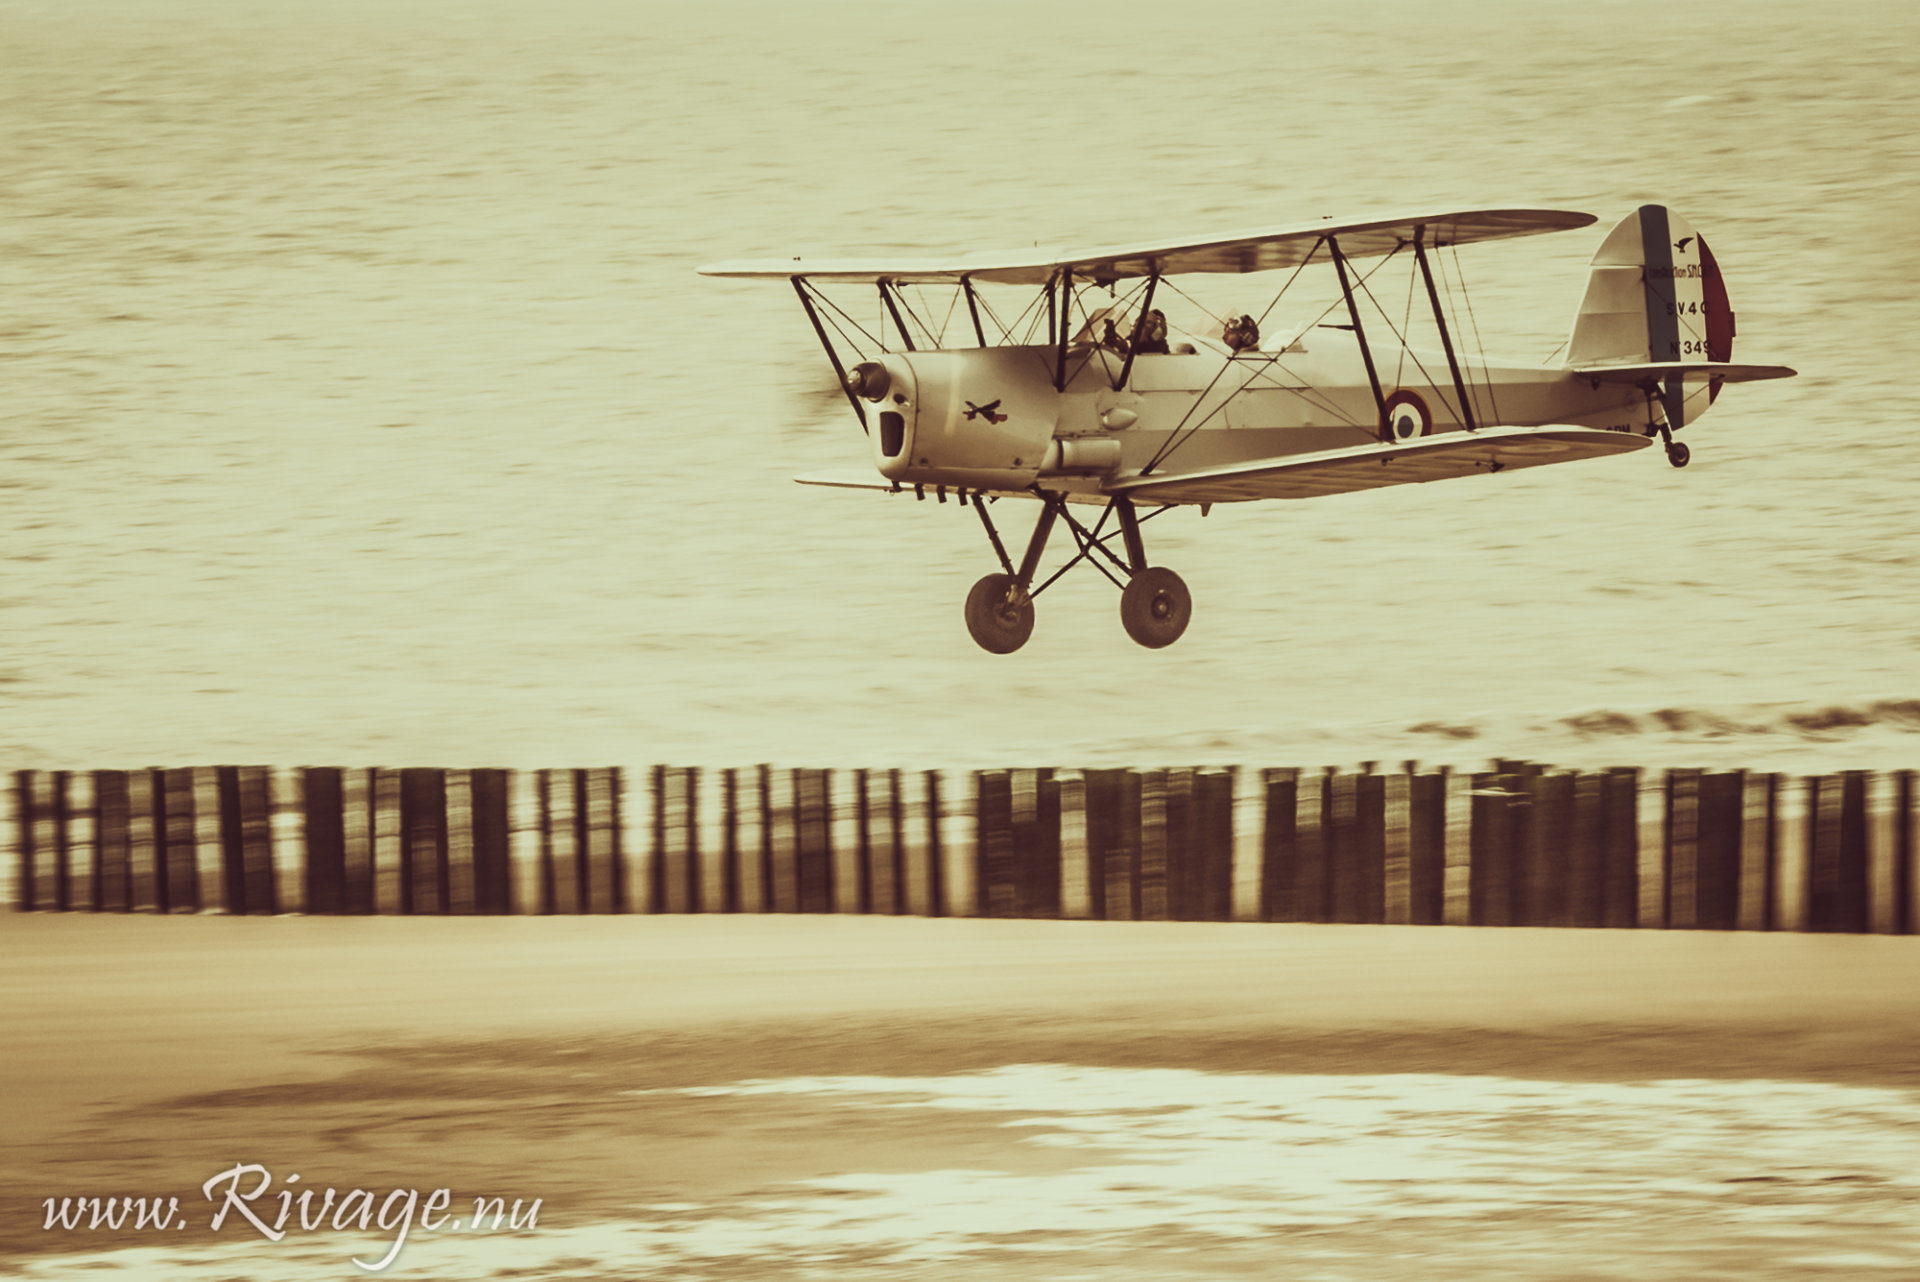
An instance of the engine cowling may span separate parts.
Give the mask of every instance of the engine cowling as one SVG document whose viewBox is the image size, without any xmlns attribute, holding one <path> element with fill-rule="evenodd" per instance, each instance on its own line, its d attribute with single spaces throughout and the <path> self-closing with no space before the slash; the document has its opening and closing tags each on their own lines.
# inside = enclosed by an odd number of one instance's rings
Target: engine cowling
<svg viewBox="0 0 1920 1282">
<path fill-rule="evenodd" d="M 884 358 L 887 393 L 867 410 L 876 465 L 882 475 L 898 482 L 978 489 L 1019 489 L 1031 484 L 1041 471 L 1058 420 L 1059 398 L 1048 376 L 1048 347 L 1000 347 L 890 354 Z M 862 378 L 878 385 L 877 375 Z"/>
</svg>

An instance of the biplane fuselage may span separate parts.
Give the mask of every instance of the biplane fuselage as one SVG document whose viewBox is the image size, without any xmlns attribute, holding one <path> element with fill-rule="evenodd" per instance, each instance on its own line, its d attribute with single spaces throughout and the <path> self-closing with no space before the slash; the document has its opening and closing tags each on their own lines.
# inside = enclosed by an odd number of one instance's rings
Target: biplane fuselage
<svg viewBox="0 0 1920 1282">
<path fill-rule="evenodd" d="M 956 497 L 976 510 L 1004 570 L 976 583 L 965 613 L 974 640 L 994 653 L 1019 649 L 1032 629 L 1032 598 L 1072 566 L 1086 561 L 1122 587 L 1122 621 L 1136 642 L 1157 649 L 1182 635 L 1191 603 L 1177 574 L 1148 564 L 1139 527 L 1149 517 L 1183 505 L 1307 497 L 1517 469 L 1627 452 L 1661 440 L 1674 467 L 1691 457 L 1672 434 L 1701 415 L 1726 383 L 1791 376 L 1787 367 L 1732 364 L 1734 316 L 1707 241 L 1665 206 L 1646 205 L 1616 224 L 1597 251 L 1562 364 L 1531 365 L 1460 350 L 1435 263 L 1464 244 L 1590 226 L 1593 216 L 1573 211 L 1502 209 L 1303 226 L 1203 240 L 1062 254 L 980 256 L 929 263 L 727 263 L 701 269 L 708 275 L 787 280 L 796 293 L 868 438 L 877 479 L 801 478 L 809 483 Z M 1316 259 L 1335 269 L 1339 296 L 1311 324 L 1262 342 L 1251 314 L 1181 332 L 1153 305 L 1161 282 L 1175 276 L 1291 270 L 1274 303 Z M 1405 254 L 1415 264 L 1401 321 L 1381 308 L 1357 262 Z M 1018 563 L 1003 545 L 986 505 L 1008 497 L 1038 499 L 1042 511 Z M 948 324 L 915 313 L 906 291 L 949 288 L 948 322 L 963 298 L 970 329 L 952 342 Z M 884 312 L 876 334 L 828 296 L 826 285 L 874 288 Z M 1424 286 L 1440 348 L 1416 350 L 1405 332 L 1416 280 Z M 1065 522 L 1079 549 L 1064 567 L 1036 586 L 1039 562 L 1055 522 Z M 978 288 L 988 286 L 1033 290 L 1026 308 L 1006 324 Z M 1070 513 L 1070 502 L 1106 505 L 1091 529 Z M 1344 304 L 1345 323 L 1325 320 Z"/>
<path fill-rule="evenodd" d="M 1373 394 L 1350 333 L 1324 328 L 1296 338 L 1279 351 L 1232 352 L 1179 335 L 1199 351 L 1136 356 L 1124 387 L 1115 385 L 1125 360 L 1104 348 L 1069 349 L 1070 377 L 1064 391 L 1053 387 L 1054 347 L 1034 345 L 890 353 L 879 359 L 890 375 L 887 397 L 864 408 L 874 466 L 893 483 L 992 493 L 1023 493 L 1038 485 L 1085 501 L 1104 500 L 1112 482 L 1133 479 L 1178 436 L 1180 472 L 1226 467 L 1241 461 L 1309 455 L 1381 443 Z M 1508 426 L 1567 425 L 1646 436 L 1645 396 L 1635 386 L 1599 382 L 1565 369 L 1462 360 L 1463 377 L 1497 390 L 1500 423 Z M 1421 388 L 1386 387 L 1387 399 L 1406 409 L 1396 441 L 1411 441 L 1469 429 L 1450 397 Z M 1437 351 L 1412 353 L 1406 366 L 1445 369 L 1445 357 Z M 1376 350 L 1376 359 L 1394 366 L 1398 349 Z M 1527 454 L 1527 441 L 1507 446 L 1516 462 Z M 998 402 L 991 416 L 977 408 Z"/>
</svg>

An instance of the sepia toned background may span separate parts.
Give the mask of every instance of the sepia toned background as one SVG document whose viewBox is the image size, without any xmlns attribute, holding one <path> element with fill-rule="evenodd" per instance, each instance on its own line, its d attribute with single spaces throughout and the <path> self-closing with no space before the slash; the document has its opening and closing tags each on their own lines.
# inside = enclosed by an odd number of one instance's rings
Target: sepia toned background
<svg viewBox="0 0 1920 1282">
<path fill-rule="evenodd" d="M 1806 3 L 813 4 L 219 0 L 0 2 L 0 768 L 298 764 L 1316 765 L 1365 759 L 1884 769 L 1913 765 L 1920 726 L 1919 511 L 1906 370 L 1915 352 L 1920 8 Z M 31 1276 L 348 1276 L 355 1244 L 192 1239 L 186 1254 L 39 1232 L 39 1197 L 177 1191 L 243 1158 L 332 1180 L 546 1197 L 550 1234 L 417 1249 L 409 1276 L 634 1276 L 642 1264 L 686 1277 L 1327 1276 L 1903 1276 L 1920 1260 L 1920 1116 L 1912 1106 L 1914 955 L 1904 940 L 1070 923 L 48 920 L 1 929 L 10 1121 L 0 1171 L 0 1250 Z M 967 640 L 959 603 L 992 561 L 971 512 L 905 498 L 800 489 L 792 475 L 866 466 L 862 440 L 788 291 L 696 278 L 713 259 L 1115 242 L 1363 214 L 1518 204 L 1590 210 L 1601 227 L 1463 254 L 1488 350 L 1544 361 L 1564 339 L 1603 228 L 1646 201 L 1669 203 L 1710 237 L 1739 319 L 1736 359 L 1796 365 L 1797 380 L 1729 389 L 1672 471 L 1655 454 L 1296 504 L 1230 505 L 1155 521 L 1149 550 L 1193 587 L 1193 627 L 1166 652 L 1132 645 L 1105 580 L 1077 574 L 1042 598 L 1034 641 L 1009 658 Z M 1223 309 L 1265 305 L 1246 281 L 1203 287 Z M 1215 1086 L 1131 1071 L 1266 1074 Z M 1101 1178 L 1070 1176 L 1097 1139 Z"/>
</svg>

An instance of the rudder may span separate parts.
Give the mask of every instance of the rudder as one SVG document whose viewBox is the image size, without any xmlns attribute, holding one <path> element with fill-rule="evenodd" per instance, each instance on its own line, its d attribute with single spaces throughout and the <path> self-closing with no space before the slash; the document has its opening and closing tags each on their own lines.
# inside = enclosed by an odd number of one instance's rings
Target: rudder
<svg viewBox="0 0 1920 1282">
<path fill-rule="evenodd" d="M 1731 360 L 1735 323 L 1720 270 L 1705 239 L 1682 217 L 1662 205 L 1646 204 L 1614 226 L 1593 259 L 1587 290 L 1576 316 L 1567 356 L 1567 366 L 1579 368 L 1670 362 L 1726 362 Z M 1667 407 L 1669 421 L 1678 427 L 1705 406 L 1687 413 L 1676 403 Z"/>
</svg>

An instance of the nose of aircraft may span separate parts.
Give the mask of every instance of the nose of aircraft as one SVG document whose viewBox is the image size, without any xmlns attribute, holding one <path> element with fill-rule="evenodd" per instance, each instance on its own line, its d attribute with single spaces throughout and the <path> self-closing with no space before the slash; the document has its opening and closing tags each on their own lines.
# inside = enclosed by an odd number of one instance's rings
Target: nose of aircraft
<svg viewBox="0 0 1920 1282">
<path fill-rule="evenodd" d="M 884 399 L 891 387 L 891 376 L 883 364 L 869 361 L 855 365 L 845 374 L 845 384 L 854 394 L 871 402 L 878 403 Z"/>
</svg>

